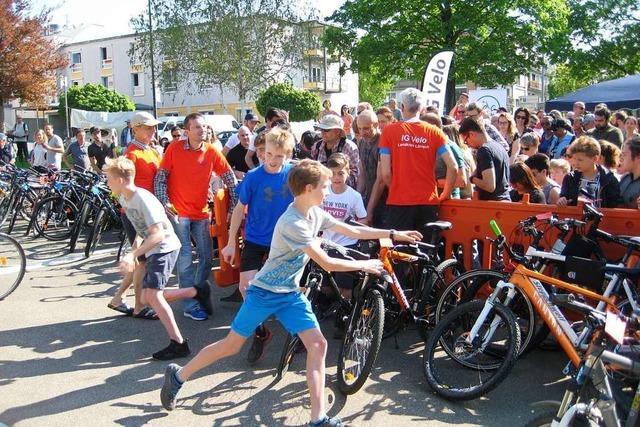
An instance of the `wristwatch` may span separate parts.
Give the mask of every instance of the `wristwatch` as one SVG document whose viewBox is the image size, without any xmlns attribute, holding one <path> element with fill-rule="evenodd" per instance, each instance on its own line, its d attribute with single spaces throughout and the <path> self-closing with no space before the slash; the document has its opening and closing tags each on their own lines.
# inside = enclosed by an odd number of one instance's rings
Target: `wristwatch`
<svg viewBox="0 0 640 427">
<path fill-rule="evenodd" d="M 396 233 L 396 230 L 392 229 L 390 230 L 389 231 L 389 237 L 391 240 L 395 240 L 394 239 Z"/>
</svg>

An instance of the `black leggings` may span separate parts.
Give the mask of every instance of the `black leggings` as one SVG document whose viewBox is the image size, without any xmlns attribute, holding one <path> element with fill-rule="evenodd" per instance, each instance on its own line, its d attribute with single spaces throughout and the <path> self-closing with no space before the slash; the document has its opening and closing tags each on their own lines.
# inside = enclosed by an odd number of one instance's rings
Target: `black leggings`
<svg viewBox="0 0 640 427">
<path fill-rule="evenodd" d="M 22 160 L 27 161 L 29 157 L 28 149 L 28 145 L 26 141 L 16 141 L 17 149 L 17 158 L 21 158 Z"/>
</svg>

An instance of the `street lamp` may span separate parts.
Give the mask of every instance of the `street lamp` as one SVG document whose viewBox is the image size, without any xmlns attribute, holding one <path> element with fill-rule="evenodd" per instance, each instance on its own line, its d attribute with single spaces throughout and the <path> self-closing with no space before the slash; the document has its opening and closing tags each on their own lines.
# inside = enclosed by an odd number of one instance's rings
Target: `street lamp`
<svg viewBox="0 0 640 427">
<path fill-rule="evenodd" d="M 69 120 L 69 114 L 68 99 L 67 95 L 68 91 L 68 81 L 66 76 L 64 75 L 60 75 L 60 87 L 64 90 L 65 104 L 65 117 L 66 133 L 66 137 L 68 141 L 70 137 Z"/>
<path fill-rule="evenodd" d="M 153 107 L 153 114 L 157 119 L 157 109 L 156 94 L 155 71 L 154 59 L 153 36 L 152 13 L 152 9 L 151 0 L 148 0 L 148 7 L 149 29 L 149 46 L 150 54 L 151 76 L 152 91 Z"/>
</svg>

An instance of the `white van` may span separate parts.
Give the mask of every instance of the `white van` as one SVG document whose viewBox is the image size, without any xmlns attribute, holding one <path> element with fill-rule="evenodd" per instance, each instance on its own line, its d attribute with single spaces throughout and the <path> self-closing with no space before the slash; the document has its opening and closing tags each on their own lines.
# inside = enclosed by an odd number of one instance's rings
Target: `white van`
<svg viewBox="0 0 640 427">
<path fill-rule="evenodd" d="M 211 126 L 218 137 L 229 135 L 235 133 L 240 126 L 232 115 L 224 114 L 204 114 L 205 122 Z M 185 116 L 162 116 L 157 118 L 161 123 L 157 125 L 159 142 L 163 144 L 167 141 L 171 140 L 171 128 L 174 126 L 178 126 L 184 129 L 184 122 Z"/>
</svg>

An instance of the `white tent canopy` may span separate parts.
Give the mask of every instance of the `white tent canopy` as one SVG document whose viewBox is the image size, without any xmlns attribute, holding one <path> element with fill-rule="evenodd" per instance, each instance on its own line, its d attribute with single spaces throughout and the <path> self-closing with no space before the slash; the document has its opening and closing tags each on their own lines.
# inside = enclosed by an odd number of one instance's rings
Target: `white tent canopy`
<svg viewBox="0 0 640 427">
<path fill-rule="evenodd" d="M 70 121 L 71 127 L 78 128 L 89 128 L 93 126 L 97 126 L 101 128 L 108 129 L 115 128 L 120 129 L 126 126 L 126 120 L 130 119 L 137 111 L 117 112 L 104 112 L 88 111 L 76 109 L 71 109 Z"/>
</svg>

